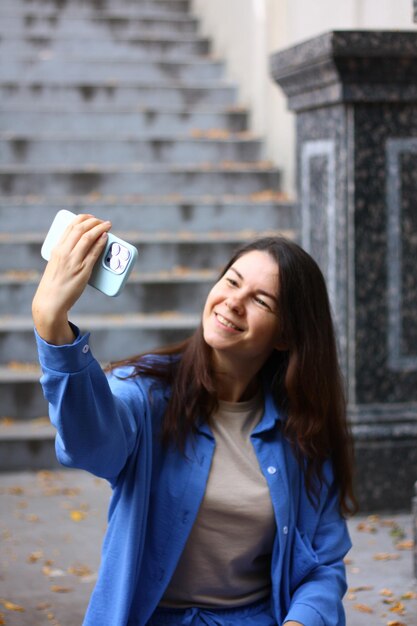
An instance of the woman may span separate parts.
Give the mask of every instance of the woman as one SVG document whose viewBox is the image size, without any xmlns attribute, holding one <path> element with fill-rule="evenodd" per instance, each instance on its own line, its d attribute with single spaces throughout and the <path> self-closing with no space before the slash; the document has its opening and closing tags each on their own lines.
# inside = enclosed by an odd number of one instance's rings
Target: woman
<svg viewBox="0 0 417 626">
<path fill-rule="evenodd" d="M 201 624 L 263 626 L 344 626 L 342 599 L 346 586 L 343 557 L 351 546 L 343 516 L 355 508 L 352 486 L 352 452 L 328 299 L 323 277 L 315 262 L 298 246 L 281 238 L 265 238 L 247 245 L 236 253 L 207 297 L 200 326 L 191 338 L 178 345 L 115 364 L 106 377 L 88 347 L 88 337 L 68 322 L 68 312 L 84 290 L 93 266 L 103 249 L 110 223 L 82 214 L 68 227 L 50 259 L 33 301 L 33 314 L 43 375 L 42 385 L 50 406 L 50 419 L 57 429 L 56 450 L 61 464 L 87 470 L 110 481 L 113 491 L 99 577 L 84 622 L 84 626 L 124 626 Z"/>
</svg>

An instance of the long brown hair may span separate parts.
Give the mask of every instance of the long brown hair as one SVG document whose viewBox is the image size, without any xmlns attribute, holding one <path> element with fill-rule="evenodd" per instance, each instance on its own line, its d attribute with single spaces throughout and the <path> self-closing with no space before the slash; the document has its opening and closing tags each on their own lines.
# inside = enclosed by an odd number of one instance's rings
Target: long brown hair
<svg viewBox="0 0 417 626">
<path fill-rule="evenodd" d="M 344 387 L 339 366 L 335 336 L 327 290 L 323 276 L 316 262 L 298 245 L 282 237 L 266 237 L 251 242 L 238 249 L 221 273 L 220 279 L 238 258 L 254 250 L 266 252 L 276 261 L 279 270 L 278 311 L 283 338 L 288 349 L 284 351 L 273 350 L 259 374 L 268 381 L 277 407 L 287 415 L 283 433 L 291 442 L 297 455 L 305 470 L 307 490 L 310 498 L 315 499 L 318 494 L 317 484 L 321 484 L 323 463 L 331 457 L 340 495 L 340 511 L 346 515 L 357 509 L 353 488 L 353 445 L 347 422 Z M 112 368 L 121 365 L 133 365 L 133 376 L 148 375 L 171 387 L 171 392 L 164 418 L 162 437 L 165 443 L 174 443 L 183 448 L 186 437 L 195 431 L 198 421 L 208 421 L 218 403 L 211 362 L 211 350 L 204 340 L 201 323 L 194 334 L 183 342 L 154 351 L 151 355 L 164 355 L 163 360 L 141 355 L 113 364 Z"/>
</svg>

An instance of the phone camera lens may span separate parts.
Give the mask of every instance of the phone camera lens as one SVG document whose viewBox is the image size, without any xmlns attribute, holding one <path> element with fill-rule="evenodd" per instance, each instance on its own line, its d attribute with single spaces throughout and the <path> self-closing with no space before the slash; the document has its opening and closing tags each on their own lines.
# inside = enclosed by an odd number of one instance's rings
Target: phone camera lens
<svg viewBox="0 0 417 626">
<path fill-rule="evenodd" d="M 117 257 L 113 256 L 110 260 L 110 268 L 114 271 L 118 270 L 120 266 L 120 261 Z"/>
</svg>

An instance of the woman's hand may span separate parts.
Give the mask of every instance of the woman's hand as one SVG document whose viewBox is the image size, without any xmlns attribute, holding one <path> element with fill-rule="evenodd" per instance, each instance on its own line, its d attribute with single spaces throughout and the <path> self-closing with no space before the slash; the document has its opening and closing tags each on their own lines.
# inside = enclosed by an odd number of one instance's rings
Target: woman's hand
<svg viewBox="0 0 417 626">
<path fill-rule="evenodd" d="M 56 345 L 63 345 L 74 341 L 74 335 L 68 323 L 68 312 L 79 298 L 86 287 L 95 263 L 104 249 L 107 237 L 107 233 L 112 223 L 103 221 L 91 215 L 82 214 L 77 216 L 65 230 L 62 237 L 57 245 L 52 251 L 51 256 L 32 302 L 32 315 L 37 332 L 47 342 Z"/>
</svg>

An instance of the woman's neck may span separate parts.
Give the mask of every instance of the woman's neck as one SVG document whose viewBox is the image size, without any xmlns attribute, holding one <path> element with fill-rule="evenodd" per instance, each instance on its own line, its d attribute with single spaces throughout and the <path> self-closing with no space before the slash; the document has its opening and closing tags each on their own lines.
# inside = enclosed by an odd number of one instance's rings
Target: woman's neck
<svg viewBox="0 0 417 626">
<path fill-rule="evenodd" d="M 258 370 L 253 368 L 241 366 L 242 364 L 237 365 L 226 362 L 217 358 L 213 354 L 213 366 L 215 383 L 218 399 L 230 402 L 241 402 L 251 399 L 256 393 L 259 388 L 259 383 Z"/>
</svg>

